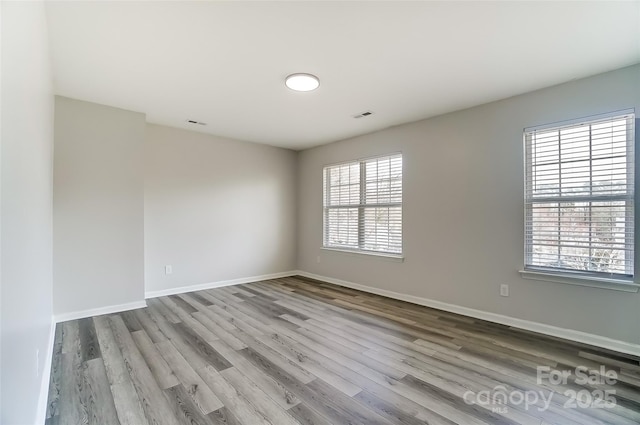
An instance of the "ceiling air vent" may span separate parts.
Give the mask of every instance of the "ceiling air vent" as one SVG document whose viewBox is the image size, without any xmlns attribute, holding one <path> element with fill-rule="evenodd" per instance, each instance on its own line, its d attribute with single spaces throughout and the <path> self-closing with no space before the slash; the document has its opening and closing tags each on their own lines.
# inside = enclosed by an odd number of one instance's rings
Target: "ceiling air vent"
<svg viewBox="0 0 640 425">
<path fill-rule="evenodd" d="M 186 120 L 187 123 L 191 124 L 195 124 L 205 126 L 206 124 L 206 123 L 193 120 Z"/>
<path fill-rule="evenodd" d="M 354 118 L 356 118 L 356 119 L 365 117 L 369 116 L 373 114 L 373 112 L 369 111 L 365 111 L 365 112 L 355 115 Z"/>
</svg>

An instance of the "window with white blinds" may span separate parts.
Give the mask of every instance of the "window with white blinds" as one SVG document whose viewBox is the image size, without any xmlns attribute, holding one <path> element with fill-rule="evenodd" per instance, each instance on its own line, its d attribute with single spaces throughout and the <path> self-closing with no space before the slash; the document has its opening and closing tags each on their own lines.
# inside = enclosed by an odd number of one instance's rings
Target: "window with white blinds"
<svg viewBox="0 0 640 425">
<path fill-rule="evenodd" d="M 634 116 L 632 110 L 557 125 L 524 130 L 525 157 L 525 268 L 531 270 L 571 272 L 571 274 L 600 276 L 610 278 L 631 278 L 634 274 Z"/>
<path fill-rule="evenodd" d="M 398 255 L 402 253 L 402 154 L 386 156 L 324 167 L 324 247 L 354 250 Z"/>
</svg>

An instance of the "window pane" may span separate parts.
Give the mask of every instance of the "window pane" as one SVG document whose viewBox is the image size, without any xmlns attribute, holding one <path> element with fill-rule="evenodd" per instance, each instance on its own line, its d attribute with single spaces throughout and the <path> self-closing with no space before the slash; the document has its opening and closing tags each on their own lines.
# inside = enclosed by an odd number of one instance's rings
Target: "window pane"
<svg viewBox="0 0 640 425">
<path fill-rule="evenodd" d="M 325 246 L 339 247 L 358 248 L 358 208 L 342 208 L 340 209 L 331 209 L 327 210 L 325 220 L 326 227 L 325 232 Z"/>
<path fill-rule="evenodd" d="M 366 161 L 365 167 L 366 178 L 365 197 L 364 204 L 377 204 L 402 203 L 402 160 L 401 156 L 395 156 Z"/>
<path fill-rule="evenodd" d="M 369 250 L 393 253 L 398 253 L 402 252 L 402 216 L 401 207 L 386 207 L 382 208 L 365 208 L 364 213 L 364 249 Z"/>
<path fill-rule="evenodd" d="M 360 167 L 358 162 L 331 167 L 325 170 L 325 206 L 356 205 L 360 203 Z"/>
<path fill-rule="evenodd" d="M 593 160 L 592 171 L 593 175 L 592 182 L 594 194 L 603 195 L 625 194 L 627 191 L 627 163 L 625 155 Z"/>
</svg>

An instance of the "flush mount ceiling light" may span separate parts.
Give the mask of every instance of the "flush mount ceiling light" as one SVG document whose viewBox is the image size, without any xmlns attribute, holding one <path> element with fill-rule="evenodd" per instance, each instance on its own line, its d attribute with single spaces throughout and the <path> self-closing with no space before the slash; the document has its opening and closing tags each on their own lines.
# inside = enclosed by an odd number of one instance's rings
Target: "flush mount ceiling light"
<svg viewBox="0 0 640 425">
<path fill-rule="evenodd" d="M 292 74 L 286 77 L 285 83 L 287 87 L 293 90 L 303 92 L 315 90 L 319 85 L 319 79 L 315 76 L 311 74 L 301 73 L 295 73 L 297 74 Z"/>
</svg>

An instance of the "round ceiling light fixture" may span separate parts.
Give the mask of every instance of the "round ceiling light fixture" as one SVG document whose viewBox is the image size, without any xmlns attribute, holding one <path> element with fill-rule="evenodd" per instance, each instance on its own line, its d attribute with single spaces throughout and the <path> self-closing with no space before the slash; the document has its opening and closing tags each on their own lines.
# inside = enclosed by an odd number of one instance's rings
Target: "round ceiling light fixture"
<svg viewBox="0 0 640 425">
<path fill-rule="evenodd" d="M 286 77 L 285 82 L 286 86 L 291 89 L 297 91 L 305 92 L 314 90 L 318 88 L 320 83 L 318 78 L 312 74 L 302 73 L 296 73 L 290 75 Z"/>
</svg>

